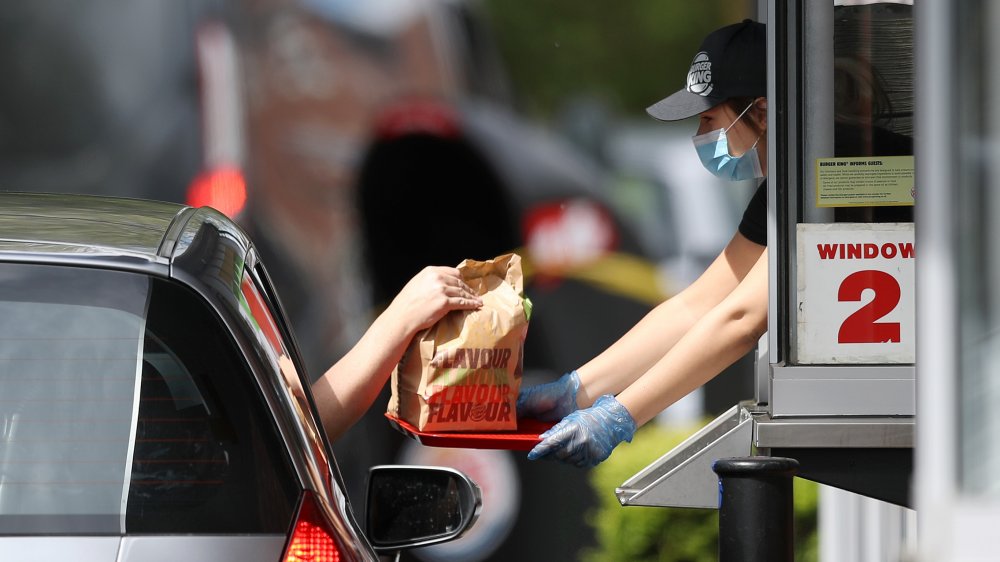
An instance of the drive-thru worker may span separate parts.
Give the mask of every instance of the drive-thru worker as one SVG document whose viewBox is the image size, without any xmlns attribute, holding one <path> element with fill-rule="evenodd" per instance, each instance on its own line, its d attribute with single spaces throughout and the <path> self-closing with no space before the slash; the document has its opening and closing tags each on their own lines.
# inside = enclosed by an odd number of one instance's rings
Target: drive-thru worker
<svg viewBox="0 0 1000 562">
<path fill-rule="evenodd" d="M 553 459 L 584 467 L 593 466 L 606 459 L 621 441 L 631 441 L 635 429 L 748 353 L 767 329 L 768 283 L 766 236 L 766 188 L 762 181 L 745 211 L 737 233 L 705 272 L 685 290 L 657 306 L 616 342 L 593 359 L 551 383 L 522 388 L 518 403 L 518 416 L 560 421 L 542 435 L 543 440 L 528 454 L 529 459 Z M 693 138 L 695 151 L 709 172 L 728 180 L 744 180 L 767 177 L 766 32 L 763 24 L 747 20 L 709 33 L 692 61 L 684 88 L 646 109 L 656 120 L 673 121 L 699 116 L 698 132 Z"/>
</svg>

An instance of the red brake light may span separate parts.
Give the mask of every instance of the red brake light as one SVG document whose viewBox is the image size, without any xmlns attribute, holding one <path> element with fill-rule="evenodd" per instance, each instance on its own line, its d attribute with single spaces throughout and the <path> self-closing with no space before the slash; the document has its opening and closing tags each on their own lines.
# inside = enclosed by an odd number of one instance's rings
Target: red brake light
<svg viewBox="0 0 1000 562">
<path fill-rule="evenodd" d="M 220 167 L 203 172 L 197 176 L 188 189 L 187 198 L 187 204 L 194 207 L 209 206 L 215 208 L 232 219 L 244 208 L 247 197 L 246 183 L 242 172 L 234 167 Z"/>
<path fill-rule="evenodd" d="M 331 530 L 329 524 L 317 506 L 315 498 L 311 492 L 306 490 L 282 560 L 284 562 L 339 562 L 342 558 L 340 548 Z"/>
</svg>

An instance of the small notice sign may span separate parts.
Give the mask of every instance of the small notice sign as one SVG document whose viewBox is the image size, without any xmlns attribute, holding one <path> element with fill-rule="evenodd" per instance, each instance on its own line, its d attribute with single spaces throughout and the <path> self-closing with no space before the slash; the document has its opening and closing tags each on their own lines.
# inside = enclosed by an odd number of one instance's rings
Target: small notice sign
<svg viewBox="0 0 1000 562">
<path fill-rule="evenodd" d="M 816 207 L 889 206 L 913 206 L 915 193 L 914 174 L 914 156 L 886 156 L 885 157 L 821 158 L 816 160 Z"/>
<path fill-rule="evenodd" d="M 914 285 L 915 273 L 914 232 L 912 223 L 834 223 L 834 224 L 797 224 L 797 362 L 803 364 L 849 364 L 914 363 L 915 299 Z"/>
</svg>

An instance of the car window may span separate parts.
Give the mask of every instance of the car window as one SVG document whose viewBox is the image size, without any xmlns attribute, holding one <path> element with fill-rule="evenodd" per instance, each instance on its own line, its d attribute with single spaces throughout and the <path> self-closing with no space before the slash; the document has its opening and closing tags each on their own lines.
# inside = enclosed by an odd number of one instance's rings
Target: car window
<svg viewBox="0 0 1000 562">
<path fill-rule="evenodd" d="M 285 533 L 299 489 L 284 448 L 251 373 L 220 319 L 194 292 L 172 282 L 129 273 L 66 267 L 2 264 L 0 274 L 0 388 L 0 533 L 51 534 L 82 533 Z"/>
<path fill-rule="evenodd" d="M 150 283 L 141 276 L 102 271 L 22 265 L 3 265 L 0 271 L 0 399 L 0 532 L 117 532 L 121 526 L 121 501 L 127 491 L 136 372 L 140 361 L 144 311 Z"/>
<path fill-rule="evenodd" d="M 128 530 L 142 532 L 285 532 L 299 491 L 284 447 L 248 367 L 219 318 L 189 290 L 177 284 L 157 279 L 153 282 L 144 340 L 142 381 L 131 486 L 128 501 Z"/>
</svg>

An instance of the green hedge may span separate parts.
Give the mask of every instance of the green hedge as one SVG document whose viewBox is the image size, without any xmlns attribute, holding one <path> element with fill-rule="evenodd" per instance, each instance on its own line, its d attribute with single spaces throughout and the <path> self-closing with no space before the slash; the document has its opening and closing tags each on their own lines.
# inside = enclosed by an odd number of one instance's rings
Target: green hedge
<svg viewBox="0 0 1000 562">
<path fill-rule="evenodd" d="M 619 446 L 611 457 L 592 471 L 590 481 L 599 499 L 599 506 L 588 514 L 587 520 L 595 532 L 597 546 L 581 552 L 580 560 L 584 562 L 716 562 L 718 555 L 718 511 L 704 509 L 645 507 L 622 507 L 613 493 L 616 488 L 637 472 L 684 440 L 699 428 L 677 429 L 667 428 L 651 423 L 639 430 L 632 443 Z M 817 514 L 818 486 L 814 483 L 796 477 L 794 485 L 795 533 L 795 561 L 809 562 L 818 560 Z"/>
</svg>

